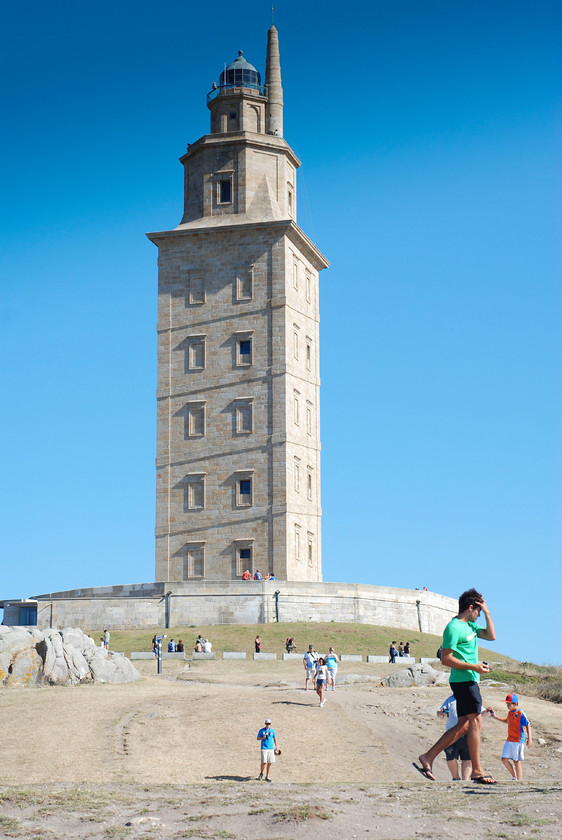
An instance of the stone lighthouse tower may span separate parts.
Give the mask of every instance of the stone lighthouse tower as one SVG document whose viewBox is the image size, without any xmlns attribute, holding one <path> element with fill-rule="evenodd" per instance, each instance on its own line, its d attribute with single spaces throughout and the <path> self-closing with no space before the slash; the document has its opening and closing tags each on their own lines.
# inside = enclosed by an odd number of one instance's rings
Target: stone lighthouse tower
<svg viewBox="0 0 562 840">
<path fill-rule="evenodd" d="M 156 581 L 239 580 L 245 571 L 273 572 L 278 580 L 321 581 L 320 439 L 319 434 L 319 272 L 329 264 L 296 223 L 297 157 L 283 138 L 283 96 L 277 31 L 273 25 L 268 32 L 265 86 L 256 68 L 241 53 L 223 72 L 206 99 L 210 114 L 210 132 L 191 145 L 181 160 L 184 167 L 184 215 L 177 229 L 148 234 L 159 250 L 159 275 L 157 428 Z"/>
</svg>

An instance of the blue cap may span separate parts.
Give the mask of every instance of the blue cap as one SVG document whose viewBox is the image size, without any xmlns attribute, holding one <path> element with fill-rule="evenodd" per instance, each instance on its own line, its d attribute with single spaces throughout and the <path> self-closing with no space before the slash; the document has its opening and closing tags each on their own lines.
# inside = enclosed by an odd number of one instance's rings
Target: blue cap
<svg viewBox="0 0 562 840">
<path fill-rule="evenodd" d="M 508 703 L 517 704 L 519 703 L 519 699 L 517 694 L 511 693 L 506 696 L 506 697 L 504 702 Z"/>
</svg>

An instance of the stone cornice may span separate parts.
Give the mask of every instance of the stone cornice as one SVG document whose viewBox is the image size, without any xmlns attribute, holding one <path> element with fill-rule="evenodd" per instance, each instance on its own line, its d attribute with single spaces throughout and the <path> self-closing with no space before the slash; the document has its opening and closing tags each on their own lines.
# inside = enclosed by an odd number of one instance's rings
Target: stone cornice
<svg viewBox="0 0 562 840">
<path fill-rule="evenodd" d="M 225 133 L 204 135 L 188 147 L 188 151 L 178 159 L 184 164 L 186 159 L 196 154 L 206 147 L 218 146 L 222 147 L 226 145 L 247 146 L 257 148 L 264 148 L 285 154 L 296 168 L 301 167 L 301 162 L 292 149 L 283 138 L 254 132 L 242 131 Z"/>
<path fill-rule="evenodd" d="M 212 236 L 218 232 L 222 235 L 226 232 L 269 231 L 287 236 L 303 252 L 318 271 L 328 267 L 330 263 L 296 223 L 290 219 L 274 220 L 261 222 L 246 218 L 244 222 L 233 223 L 225 220 L 233 217 L 218 216 L 216 217 L 205 217 L 197 221 L 197 226 L 189 222 L 173 230 L 146 233 L 147 237 L 156 245 L 195 234 Z"/>
</svg>

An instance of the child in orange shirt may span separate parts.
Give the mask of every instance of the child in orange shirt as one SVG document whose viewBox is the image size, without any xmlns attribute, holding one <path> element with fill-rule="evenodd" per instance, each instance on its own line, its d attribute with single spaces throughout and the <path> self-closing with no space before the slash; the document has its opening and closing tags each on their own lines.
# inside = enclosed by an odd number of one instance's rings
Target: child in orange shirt
<svg viewBox="0 0 562 840">
<path fill-rule="evenodd" d="M 490 707 L 488 710 L 492 718 L 508 724 L 508 736 L 502 752 L 502 762 L 511 775 L 513 781 L 521 781 L 523 776 L 522 765 L 524 754 L 525 735 L 528 747 L 532 747 L 531 724 L 523 711 L 518 707 L 519 701 L 518 695 L 512 693 L 507 695 L 505 700 L 508 711 L 506 718 L 498 717 Z"/>
</svg>

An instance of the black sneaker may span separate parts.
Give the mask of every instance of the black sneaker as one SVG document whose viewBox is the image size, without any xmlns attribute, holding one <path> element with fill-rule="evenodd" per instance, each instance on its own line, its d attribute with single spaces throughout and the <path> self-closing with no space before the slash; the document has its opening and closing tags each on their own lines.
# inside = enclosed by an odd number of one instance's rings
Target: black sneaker
<svg viewBox="0 0 562 840">
<path fill-rule="evenodd" d="M 263 778 L 263 773 L 260 773 L 258 777 L 258 780 L 262 780 Z"/>
<path fill-rule="evenodd" d="M 271 782 L 272 780 L 270 778 L 266 777 L 265 780 L 267 782 Z"/>
</svg>

